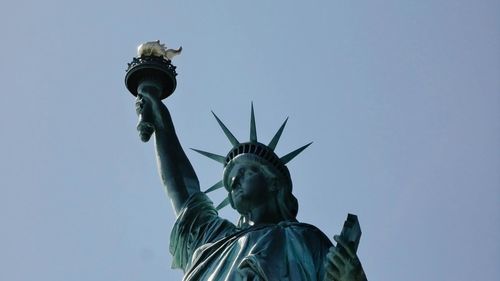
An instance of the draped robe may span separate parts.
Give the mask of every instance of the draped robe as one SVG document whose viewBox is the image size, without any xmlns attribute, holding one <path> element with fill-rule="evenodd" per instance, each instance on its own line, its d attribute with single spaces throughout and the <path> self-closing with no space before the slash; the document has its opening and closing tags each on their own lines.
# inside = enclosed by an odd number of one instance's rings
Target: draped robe
<svg viewBox="0 0 500 281">
<path fill-rule="evenodd" d="M 317 228 L 308 224 L 289 221 L 283 221 L 277 224 L 267 224 L 240 228 L 228 221 L 219 217 L 212 203 L 204 193 L 200 192 L 191 196 L 181 210 L 172 231 L 170 245 L 170 251 L 173 256 L 172 268 L 181 268 L 184 272 L 184 281 L 199 281 L 278 280 L 308 281 L 323 280 L 324 274 L 324 260 L 328 251 L 332 244 L 328 238 Z"/>
</svg>

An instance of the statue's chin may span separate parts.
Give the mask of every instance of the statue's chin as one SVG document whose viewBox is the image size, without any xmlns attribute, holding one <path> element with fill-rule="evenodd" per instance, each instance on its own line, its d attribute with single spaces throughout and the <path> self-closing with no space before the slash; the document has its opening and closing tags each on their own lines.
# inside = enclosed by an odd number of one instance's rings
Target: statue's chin
<svg viewBox="0 0 500 281">
<path fill-rule="evenodd" d="M 147 122 L 140 122 L 137 126 L 137 130 L 139 131 L 140 137 L 143 142 L 148 142 L 154 132 L 154 127 L 151 123 Z"/>
</svg>

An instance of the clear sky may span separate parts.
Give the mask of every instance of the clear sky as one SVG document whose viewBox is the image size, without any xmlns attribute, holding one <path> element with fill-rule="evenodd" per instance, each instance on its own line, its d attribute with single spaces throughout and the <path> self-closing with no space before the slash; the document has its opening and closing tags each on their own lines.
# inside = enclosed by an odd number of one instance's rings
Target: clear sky
<svg viewBox="0 0 500 281">
<path fill-rule="evenodd" d="M 251 1 L 47 1 L 21 0 L 0 3 L 0 79 L 2 87 L 2 109 L 0 113 L 0 280 L 19 281 L 181 280 L 181 271 L 170 269 L 169 234 L 175 218 L 156 171 L 153 143 L 142 144 L 135 129 L 134 99 L 124 87 L 125 68 L 141 42 L 160 39 L 172 47 L 184 46 L 183 54 L 174 60 L 179 74 L 177 91 L 167 101 L 183 146 L 224 154 L 231 148 L 209 111 L 214 110 L 240 140 L 248 139 L 250 103 L 254 101 L 259 139 L 267 144 L 286 116 L 291 117 L 276 151 L 280 156 L 312 140 L 314 144 L 289 164 L 294 182 L 294 192 L 300 201 L 299 219 L 320 227 L 330 237 L 339 232 L 348 212 L 358 214 L 363 233 L 358 253 L 370 280 L 500 280 L 500 1 L 427 0 L 413 1 Z M 220 179 L 222 172 L 220 165 L 189 150 L 188 154 L 205 189 Z M 235 221 L 234 211 L 225 209 L 221 214 Z M 223 191 L 213 195 L 215 201 L 222 200 Z"/>
</svg>

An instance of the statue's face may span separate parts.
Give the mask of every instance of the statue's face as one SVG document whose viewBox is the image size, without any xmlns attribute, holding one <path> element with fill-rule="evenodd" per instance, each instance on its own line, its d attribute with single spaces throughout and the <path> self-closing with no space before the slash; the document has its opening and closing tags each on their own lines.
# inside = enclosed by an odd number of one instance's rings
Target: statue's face
<svg viewBox="0 0 500 281">
<path fill-rule="evenodd" d="M 237 164 L 232 170 L 229 175 L 229 182 L 230 196 L 237 211 L 242 214 L 248 213 L 250 209 L 257 207 L 262 204 L 265 204 L 268 200 L 269 192 L 268 182 L 265 176 L 259 167 L 259 166 L 252 164 Z"/>
</svg>

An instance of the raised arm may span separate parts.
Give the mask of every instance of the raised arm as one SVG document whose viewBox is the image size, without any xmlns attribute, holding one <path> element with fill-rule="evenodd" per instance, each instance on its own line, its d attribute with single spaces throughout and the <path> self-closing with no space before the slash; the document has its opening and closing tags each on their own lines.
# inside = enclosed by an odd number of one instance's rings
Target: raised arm
<svg viewBox="0 0 500 281">
<path fill-rule="evenodd" d="M 199 183 L 195 172 L 190 162 L 182 148 L 179 141 L 169 112 L 167 108 L 156 95 L 154 87 L 149 87 L 146 85 L 140 89 L 136 101 L 136 109 L 139 116 L 139 123 L 137 127 L 143 141 L 147 142 L 154 132 L 158 168 L 161 180 L 166 189 L 167 194 L 171 200 L 176 214 L 179 212 L 183 205 L 190 196 L 200 190 Z"/>
</svg>

